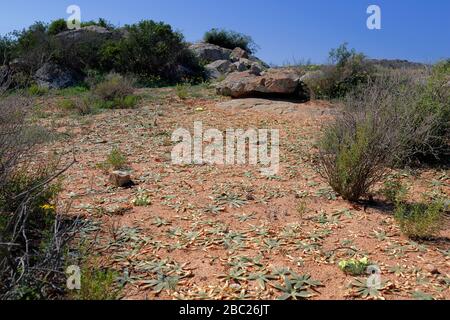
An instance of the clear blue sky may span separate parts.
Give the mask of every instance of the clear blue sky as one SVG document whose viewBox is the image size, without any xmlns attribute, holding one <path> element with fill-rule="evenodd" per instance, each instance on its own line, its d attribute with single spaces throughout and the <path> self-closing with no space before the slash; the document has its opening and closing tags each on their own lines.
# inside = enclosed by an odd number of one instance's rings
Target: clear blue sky
<svg viewBox="0 0 450 320">
<path fill-rule="evenodd" d="M 310 59 L 314 62 L 325 62 L 330 49 L 344 42 L 374 58 L 400 58 L 414 61 L 431 62 L 450 57 L 450 0 L 255 0 L 120 0 L 43 0 L 37 1 L 25 0 L 1 1 L 0 20 L 0 34 L 4 34 L 12 30 L 24 28 L 35 21 L 48 21 L 62 17 L 68 17 L 66 10 L 68 5 L 75 4 L 81 7 L 82 21 L 103 17 L 115 24 L 123 25 L 145 19 L 151 19 L 169 23 L 176 29 L 183 32 L 187 40 L 194 41 L 201 39 L 204 32 L 213 27 L 232 29 L 251 35 L 261 48 L 258 54 L 262 59 L 270 63 L 279 64 L 290 61 Z M 369 31 L 366 26 L 367 15 L 366 10 L 370 4 L 380 5 L 382 12 L 382 31 Z"/>
</svg>

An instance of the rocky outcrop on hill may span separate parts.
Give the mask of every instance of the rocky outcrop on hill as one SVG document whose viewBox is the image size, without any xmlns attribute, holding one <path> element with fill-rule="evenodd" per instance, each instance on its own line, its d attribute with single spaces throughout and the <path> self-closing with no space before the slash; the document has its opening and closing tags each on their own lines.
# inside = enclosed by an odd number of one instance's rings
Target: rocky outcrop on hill
<svg viewBox="0 0 450 320">
<path fill-rule="evenodd" d="M 114 36 L 114 32 L 109 30 L 106 28 L 98 26 L 92 25 L 93 26 L 89 26 L 77 29 L 70 30 L 62 32 L 56 35 L 57 38 L 61 40 L 69 39 L 70 40 L 77 40 L 81 39 L 84 35 L 89 34 L 106 38 Z"/>
<path fill-rule="evenodd" d="M 241 48 L 236 48 L 233 50 L 228 49 L 215 45 L 201 42 L 194 44 L 189 47 L 196 55 L 198 58 L 206 64 L 205 68 L 208 74 L 208 77 L 212 79 L 217 79 L 237 71 L 239 72 L 250 71 L 253 73 L 259 73 L 268 68 L 268 65 L 263 62 L 259 59 L 251 55 Z"/>
<path fill-rule="evenodd" d="M 198 58 L 206 63 L 211 63 L 220 60 L 231 60 L 231 56 L 232 50 L 220 47 L 216 45 L 205 43 L 197 43 L 190 46 L 189 49 L 193 51 L 197 56 Z"/>
<path fill-rule="evenodd" d="M 236 48 L 232 50 L 215 45 L 206 43 L 197 43 L 190 46 L 190 48 L 197 56 L 202 61 L 207 63 L 205 67 L 210 79 L 219 79 L 223 77 L 225 79 L 216 85 L 217 94 L 236 98 L 261 97 L 273 97 L 286 98 L 304 101 L 309 100 L 309 90 L 296 72 L 285 68 L 272 69 L 265 63 L 241 48 Z"/>
<path fill-rule="evenodd" d="M 61 67 L 56 64 L 52 63 L 46 63 L 35 73 L 35 80 L 38 86 L 41 87 L 51 89 L 60 89 L 75 85 L 79 80 L 79 76 L 72 71 Z"/>
<path fill-rule="evenodd" d="M 293 71 L 284 69 L 270 69 L 259 74 L 256 74 L 248 71 L 231 73 L 227 78 L 216 86 L 217 93 L 221 95 L 228 96 L 235 98 L 258 97 L 277 97 L 290 98 L 305 101 L 309 100 L 309 91 L 305 84 L 300 79 L 297 73 Z"/>
<path fill-rule="evenodd" d="M 242 59 L 249 59 L 249 55 L 248 52 L 247 52 L 241 48 L 238 47 L 233 50 L 231 54 L 231 60 L 236 61 L 238 61 Z"/>
<path fill-rule="evenodd" d="M 210 78 L 216 79 L 219 78 L 225 74 L 228 74 L 232 72 L 237 71 L 237 66 L 228 60 L 217 60 L 205 66 L 205 68 Z"/>
</svg>

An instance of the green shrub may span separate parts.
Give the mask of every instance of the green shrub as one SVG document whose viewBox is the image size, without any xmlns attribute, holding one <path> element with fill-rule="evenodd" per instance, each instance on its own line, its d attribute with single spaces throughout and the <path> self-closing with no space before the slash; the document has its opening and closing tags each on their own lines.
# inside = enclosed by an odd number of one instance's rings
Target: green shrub
<svg viewBox="0 0 450 320">
<path fill-rule="evenodd" d="M 99 18 L 98 21 L 90 20 L 92 21 L 83 22 L 81 23 L 81 27 L 97 26 L 105 28 L 109 30 L 114 30 L 115 28 L 115 26 L 103 18 Z"/>
<path fill-rule="evenodd" d="M 384 185 L 380 192 L 385 198 L 385 199 L 391 203 L 395 204 L 404 199 L 408 190 L 406 188 L 399 179 L 391 179 L 384 182 Z"/>
<path fill-rule="evenodd" d="M 81 270 L 81 287 L 79 291 L 73 291 L 70 297 L 76 300 L 90 300 L 94 301 L 109 300 L 117 300 L 119 292 L 116 283 L 118 277 L 117 273 L 110 270 L 98 270 L 86 267 Z"/>
<path fill-rule="evenodd" d="M 422 99 L 423 95 L 427 93 L 427 88 L 417 82 L 417 75 L 407 73 L 402 70 L 379 75 L 368 83 L 357 87 L 343 98 L 344 111 L 335 121 L 326 127 L 319 147 L 322 172 L 334 190 L 348 200 L 354 201 L 368 193 L 370 188 L 383 179 L 386 168 L 405 164 L 410 162 L 425 150 L 435 151 L 443 146 L 434 146 L 436 137 L 441 137 L 441 141 L 445 139 L 445 134 L 439 133 L 437 129 L 441 126 L 442 120 L 440 113 L 431 108 L 427 111 L 423 108 Z M 386 196 L 392 200 L 393 194 Z"/>
<path fill-rule="evenodd" d="M 50 35 L 56 35 L 60 33 L 68 30 L 67 23 L 67 21 L 63 19 L 60 19 L 52 21 L 48 27 L 47 33 Z"/>
<path fill-rule="evenodd" d="M 429 140 L 419 142 L 414 145 L 416 155 L 422 160 L 438 160 L 447 161 L 450 156 L 450 64 L 450 59 L 436 64 L 433 68 L 422 95 L 419 100 L 416 107 L 417 111 L 416 123 L 422 123 L 433 119 L 432 123 L 428 131 Z"/>
<path fill-rule="evenodd" d="M 151 198 L 147 193 L 145 190 L 139 189 L 138 192 L 137 196 L 132 200 L 132 204 L 137 207 L 148 206 L 152 204 Z"/>
<path fill-rule="evenodd" d="M 373 76 L 375 71 L 372 65 L 366 61 L 364 54 L 356 52 L 354 49 L 350 50 L 347 48 L 347 44 L 343 44 L 339 48 L 331 50 L 330 55 L 330 60 L 331 64 L 321 68 L 323 75 L 306 80 L 306 83 L 313 93 L 314 98 L 323 99 L 332 99 L 339 98 L 344 96 L 358 86 L 367 83 Z"/>
<path fill-rule="evenodd" d="M 49 89 L 42 87 L 37 86 L 39 85 L 34 84 L 30 86 L 27 91 L 29 95 L 36 96 L 41 96 L 47 94 L 49 91 Z"/>
<path fill-rule="evenodd" d="M 426 76 L 426 72 L 419 70 L 412 73 L 401 70 L 394 70 L 377 75 L 366 84 L 360 85 L 349 92 L 343 100 L 344 112 L 330 125 L 326 127 L 319 147 L 322 172 L 334 190 L 348 200 L 354 201 L 368 193 L 371 187 L 382 180 L 387 167 L 405 165 L 426 154 L 438 156 L 444 150 L 448 150 L 448 130 L 449 90 L 445 89 L 447 72 L 445 64 L 439 64 L 434 70 L 426 85 L 419 83 L 417 78 Z M 393 202 L 399 194 L 393 194 L 396 185 L 386 188 L 386 198 Z"/>
<path fill-rule="evenodd" d="M 76 39 L 69 37 L 57 36 L 53 33 L 58 32 L 64 28 L 63 20 L 57 21 L 55 27 L 56 31 L 51 30 L 52 24 L 48 28 L 48 34 L 51 45 L 51 60 L 62 66 L 78 72 L 83 75 L 86 70 L 93 70 L 109 71 L 112 69 L 103 70 L 101 62 L 101 49 L 110 41 L 117 41 L 121 38 L 121 34 L 113 26 L 103 19 L 99 19 L 99 22 L 93 21 L 85 22 L 81 23 L 81 27 L 93 26 L 93 25 L 107 28 L 111 33 L 107 34 L 95 32 L 88 32 L 78 33 Z"/>
<path fill-rule="evenodd" d="M 176 87 L 176 93 L 179 98 L 183 100 L 187 99 L 189 95 L 188 86 L 189 85 L 183 84 L 178 84 Z"/>
<path fill-rule="evenodd" d="M 195 78 L 200 70 L 199 63 L 188 49 L 183 36 L 181 33 L 173 31 L 171 26 L 161 22 L 159 23 L 152 21 L 142 21 L 136 24 L 126 26 L 127 37 L 123 38 L 118 41 L 110 41 L 104 45 L 101 51 L 102 63 L 104 69 L 112 69 L 125 74 L 135 74 L 139 79 L 158 78 L 169 83 L 179 81 L 184 77 Z"/>
<path fill-rule="evenodd" d="M 408 70 L 392 70 L 379 73 L 375 78 L 351 91 L 343 100 L 347 111 L 351 113 L 365 112 L 370 113 L 377 112 L 391 123 L 391 128 L 386 128 L 392 132 L 391 137 L 397 146 L 395 152 L 395 166 L 401 166 L 415 162 L 436 159 L 445 160 L 449 150 L 450 96 L 450 91 L 445 89 L 445 72 L 439 77 L 435 67 L 430 77 L 426 69 Z M 426 81 L 417 81 L 422 78 Z"/>
<path fill-rule="evenodd" d="M 101 51 L 104 45 L 109 41 L 117 41 L 120 37 L 118 32 L 114 31 L 111 35 L 106 35 L 102 33 L 94 32 L 84 32 L 79 34 L 75 39 L 72 37 L 63 37 L 55 36 L 51 37 L 52 47 L 52 61 L 59 65 L 82 74 L 84 74 L 86 70 L 98 70 L 103 71 L 101 60 Z"/>
<path fill-rule="evenodd" d="M 130 109 L 135 108 L 139 101 L 139 97 L 134 95 L 129 95 L 131 96 L 126 96 L 122 98 L 117 98 L 111 101 L 93 100 L 93 103 L 94 109 Z"/>
<path fill-rule="evenodd" d="M 123 98 L 117 99 L 115 101 L 114 100 L 115 108 L 124 109 L 130 109 L 135 108 L 138 103 L 140 99 L 138 96 L 133 95 L 129 95 Z"/>
<path fill-rule="evenodd" d="M 21 204 L 23 197 L 14 198 L 18 195 L 22 194 L 26 191 L 32 189 L 33 187 L 42 183 L 48 178 L 49 174 L 55 167 L 51 164 L 37 169 L 35 173 L 30 173 L 22 169 L 13 173 L 9 179 L 5 182 L 0 191 L 0 207 L 3 212 L 15 212 Z M 56 183 L 45 188 L 44 191 L 36 190 L 36 196 L 29 205 L 30 209 L 35 216 L 37 222 L 44 216 L 42 216 L 46 211 L 41 207 L 52 202 L 60 190 L 59 184 Z"/>
<path fill-rule="evenodd" d="M 87 115 L 92 113 L 93 109 L 91 105 L 93 104 L 91 100 L 93 100 L 88 98 L 90 97 L 75 97 L 71 99 L 64 99 L 59 102 L 59 107 L 62 109 L 69 111 L 75 111 L 77 114 L 82 115 Z"/>
<path fill-rule="evenodd" d="M 75 102 L 71 99 L 64 99 L 60 101 L 59 102 L 58 104 L 59 108 L 66 110 L 71 110 L 75 109 Z"/>
<path fill-rule="evenodd" d="M 86 87 L 90 89 L 94 89 L 100 83 L 105 81 L 107 74 L 104 73 L 97 70 L 92 70 L 92 69 L 86 71 L 86 76 L 84 80 L 84 83 Z"/>
<path fill-rule="evenodd" d="M 62 89 L 55 91 L 55 94 L 61 96 L 74 96 L 78 95 L 83 94 L 89 91 L 87 87 L 85 86 L 73 86 L 75 87 L 70 87 Z"/>
<path fill-rule="evenodd" d="M 82 23 L 82 27 L 94 25 L 107 28 L 110 33 L 88 32 L 79 32 L 76 38 L 68 36 L 58 36 L 59 33 L 65 31 L 67 27 L 65 21 L 61 19 L 53 22 L 49 25 L 41 22 L 37 22 L 28 28 L 0 38 L 0 64 L 6 64 L 16 59 L 21 62 L 15 66 L 10 87 L 26 88 L 33 80 L 34 74 L 42 65 L 43 61 L 52 62 L 83 75 L 93 72 L 100 75 L 106 74 L 114 70 L 123 74 L 134 74 L 142 83 L 173 84 L 182 81 L 201 81 L 205 78 L 204 69 L 196 56 L 187 46 L 181 33 L 173 31 L 171 26 L 163 23 L 157 23 L 153 21 L 144 21 L 118 29 L 103 19 Z M 99 79 L 95 80 L 91 87 L 97 83 Z"/>
<path fill-rule="evenodd" d="M 105 161 L 104 162 L 99 164 L 98 167 L 105 171 L 113 170 L 122 170 L 126 169 L 127 165 L 127 161 L 128 162 L 126 157 L 119 148 L 113 148 L 113 149 L 107 157 Z"/>
<path fill-rule="evenodd" d="M 380 126 L 381 119 L 375 117 L 374 115 L 367 118 L 362 114 L 358 117 L 354 117 L 347 114 L 336 120 L 336 122 L 327 127 L 319 144 L 321 165 L 321 172 L 328 181 L 333 190 L 340 195 L 346 200 L 355 201 L 368 194 L 371 187 L 381 180 L 385 172 L 384 166 L 389 163 L 391 155 L 389 151 L 388 139 L 383 131 L 384 127 Z"/>
<path fill-rule="evenodd" d="M 257 46 L 251 37 L 237 32 L 222 29 L 218 29 L 214 28 L 204 34 L 204 42 L 212 44 L 217 45 L 221 47 L 230 49 L 232 50 L 238 47 L 250 53 L 255 53 L 257 50 Z"/>
<path fill-rule="evenodd" d="M 30 83 L 35 73 L 42 65 L 43 61 L 50 61 L 55 52 L 55 44 L 51 36 L 47 32 L 47 25 L 42 22 L 36 22 L 27 29 L 13 32 L 14 42 L 14 47 L 12 57 L 13 59 L 17 59 L 21 62 L 15 69 L 16 73 L 20 74 L 21 80 L 19 84 L 26 83 Z"/>
<path fill-rule="evenodd" d="M 134 90 L 133 86 L 133 82 L 129 79 L 122 76 L 118 74 L 112 73 L 107 76 L 105 80 L 97 85 L 93 90 L 93 94 L 99 98 L 104 101 L 113 101 L 116 99 L 122 99 L 133 94 Z"/>
<path fill-rule="evenodd" d="M 429 238 L 436 235 L 442 228 L 443 216 L 445 206 L 443 202 L 434 200 L 430 203 L 423 202 L 421 203 L 409 203 L 401 202 L 396 205 L 395 213 L 395 218 L 404 234 L 411 238 Z"/>
<path fill-rule="evenodd" d="M 362 275 L 366 273 L 367 269 L 371 264 L 368 259 L 368 258 L 364 257 L 364 258 L 358 260 L 354 259 L 347 260 L 343 260 L 339 262 L 339 268 L 345 273 L 354 276 L 358 276 Z"/>
<path fill-rule="evenodd" d="M 132 94 L 134 92 L 133 81 L 125 77 L 118 74 L 108 74 L 104 81 L 97 84 L 93 90 L 93 101 L 92 103 L 95 109 L 128 109 L 133 108 L 139 103 L 139 97 Z"/>
<path fill-rule="evenodd" d="M 15 60 L 20 62 L 14 66 L 14 71 L 13 75 L 14 81 L 13 87 L 19 86 L 23 88 L 30 84 L 36 71 L 40 68 L 45 61 L 50 61 L 55 49 L 51 36 L 47 33 L 48 25 L 42 22 L 36 22 L 28 28 L 20 31 L 14 31 L 9 36 L 9 57 L 10 61 Z"/>
</svg>

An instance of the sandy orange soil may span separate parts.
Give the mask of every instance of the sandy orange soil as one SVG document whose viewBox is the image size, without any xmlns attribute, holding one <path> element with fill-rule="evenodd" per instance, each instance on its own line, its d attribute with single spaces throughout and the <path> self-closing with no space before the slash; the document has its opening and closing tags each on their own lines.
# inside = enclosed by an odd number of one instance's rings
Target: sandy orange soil
<svg viewBox="0 0 450 320">
<path fill-rule="evenodd" d="M 122 299 L 274 299 L 282 297 L 286 290 L 285 278 L 298 284 L 299 298 L 320 299 L 360 299 L 369 298 L 398 299 L 450 299 L 450 224 L 448 220 L 439 238 L 428 241 L 412 241 L 402 235 L 392 215 L 392 208 L 374 192 L 375 202 L 369 205 L 354 205 L 343 200 L 333 192 L 317 171 L 316 145 L 322 125 L 331 120 L 337 108 L 326 102 L 299 104 L 289 113 L 247 110 L 226 110 L 215 107 L 219 100 L 210 89 L 198 88 L 185 100 L 178 99 L 174 89 L 141 89 L 143 99 L 139 108 L 131 110 L 105 111 L 99 114 L 80 117 L 58 110 L 51 100 L 47 102 L 41 122 L 70 136 L 49 144 L 44 154 L 74 152 L 77 162 L 66 174 L 59 207 L 69 207 L 70 215 L 79 215 L 88 221 L 79 237 L 87 240 L 90 260 L 95 267 L 115 269 L 122 277 Z M 175 129 L 182 127 L 192 131 L 194 121 L 202 121 L 204 128 L 214 128 L 224 131 L 228 128 L 271 128 L 280 130 L 281 151 L 281 171 L 275 176 L 263 177 L 256 166 L 173 165 L 170 156 L 173 146 L 171 135 Z M 422 193 L 438 192 L 448 196 L 450 192 L 450 172 L 440 169 L 395 171 L 409 187 L 411 197 L 419 199 Z M 110 184 L 108 175 L 97 165 L 103 162 L 114 147 L 118 147 L 127 157 L 136 186 L 128 189 L 117 189 Z M 338 267 L 340 260 L 366 257 L 381 270 L 382 286 L 367 298 L 364 293 L 367 274 L 357 277 L 344 274 Z M 146 206 L 134 206 L 131 201 L 146 194 L 152 202 Z"/>
</svg>

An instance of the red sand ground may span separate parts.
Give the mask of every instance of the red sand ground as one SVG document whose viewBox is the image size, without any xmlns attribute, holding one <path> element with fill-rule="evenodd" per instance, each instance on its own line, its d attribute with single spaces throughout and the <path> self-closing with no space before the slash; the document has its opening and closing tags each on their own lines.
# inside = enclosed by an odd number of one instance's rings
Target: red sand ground
<svg viewBox="0 0 450 320">
<path fill-rule="evenodd" d="M 304 286 L 312 299 L 364 299 L 351 284 L 358 278 L 365 282 L 368 276 L 355 277 L 344 274 L 337 265 L 343 259 L 367 257 L 381 268 L 383 285 L 378 298 L 391 299 L 416 299 L 421 298 L 450 299 L 450 230 L 448 222 L 439 240 L 414 242 L 402 235 L 393 218 L 391 208 L 381 204 L 366 208 L 351 204 L 336 196 L 316 171 L 314 144 L 320 134 L 320 127 L 332 118 L 333 107 L 324 102 L 313 102 L 298 106 L 298 112 L 282 115 L 266 112 L 218 110 L 215 106 L 218 99 L 204 88 L 191 93 L 195 98 L 179 100 L 172 89 L 141 90 L 144 98 L 141 106 L 134 110 L 109 111 L 83 117 L 65 114 L 49 103 L 47 118 L 39 120 L 70 135 L 70 139 L 56 141 L 48 147 L 48 153 L 74 150 L 78 163 L 67 172 L 60 206 L 70 205 L 70 214 L 83 216 L 92 222 L 85 236 L 90 239 L 89 254 L 94 267 L 112 268 L 125 277 L 122 299 L 275 299 L 282 296 L 283 267 L 298 275 L 310 275 L 313 280 L 320 281 L 320 286 Z M 281 129 L 281 172 L 270 180 L 260 175 L 257 166 L 173 166 L 169 158 L 173 145 L 170 140 L 173 130 L 182 127 L 193 131 L 193 121 L 203 121 L 204 128 L 228 129 L 269 128 Z M 401 172 L 403 182 L 411 187 L 411 197 L 419 199 L 422 192 L 438 192 L 450 195 L 449 172 L 440 170 Z M 111 151 L 114 146 L 126 153 L 137 186 L 130 189 L 116 189 L 110 185 L 107 174 L 97 167 Z M 136 207 L 130 203 L 140 194 L 147 194 L 152 202 L 149 206 Z"/>
</svg>

